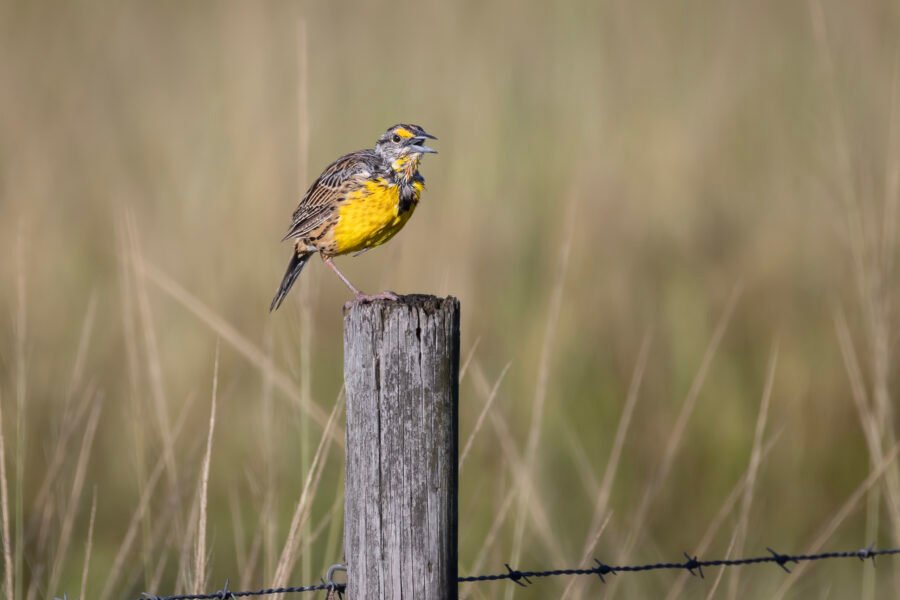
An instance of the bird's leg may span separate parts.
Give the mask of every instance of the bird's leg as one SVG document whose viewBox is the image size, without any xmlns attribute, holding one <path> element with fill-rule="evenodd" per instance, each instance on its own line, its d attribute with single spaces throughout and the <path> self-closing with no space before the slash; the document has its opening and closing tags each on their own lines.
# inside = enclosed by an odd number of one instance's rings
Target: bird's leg
<svg viewBox="0 0 900 600">
<path fill-rule="evenodd" d="M 353 293 L 357 297 L 363 296 L 363 295 L 336 266 L 333 262 L 332 258 L 330 257 L 323 256 L 323 261 L 342 281 Z"/>
<path fill-rule="evenodd" d="M 370 301 L 382 299 L 395 301 L 399 299 L 398 295 L 390 291 L 386 291 L 375 294 L 369 295 L 363 293 L 354 286 L 349 280 L 337 267 L 334 263 L 331 257 L 327 257 L 323 256 L 323 261 L 343 282 L 353 293 L 356 299 L 360 301 Z"/>
</svg>

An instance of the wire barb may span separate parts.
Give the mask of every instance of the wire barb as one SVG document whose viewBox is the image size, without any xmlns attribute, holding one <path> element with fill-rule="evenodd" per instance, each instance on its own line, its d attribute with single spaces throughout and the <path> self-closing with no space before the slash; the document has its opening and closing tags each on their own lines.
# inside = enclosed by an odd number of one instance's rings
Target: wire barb
<svg viewBox="0 0 900 600">
<path fill-rule="evenodd" d="M 527 587 L 527 585 L 531 583 L 530 579 L 523 573 L 510 567 L 508 563 L 505 566 L 508 572 L 507 578 L 514 582 L 522 587 Z M 521 583 L 523 579 L 527 583 Z"/>
<path fill-rule="evenodd" d="M 868 546 L 857 551 L 857 554 L 860 561 L 863 562 L 870 558 L 874 567 L 876 564 L 876 558 L 877 554 L 874 550 L 874 542 Z"/>
<path fill-rule="evenodd" d="M 786 572 L 790 574 L 791 571 L 786 565 L 787 562 L 798 562 L 798 561 L 789 556 L 780 554 L 771 548 L 767 546 L 767 551 L 771 554 L 774 561 Z"/>
<path fill-rule="evenodd" d="M 218 600 L 236 600 L 235 594 L 229 590 L 229 580 L 226 578 L 223 588 L 215 593 Z"/>
<path fill-rule="evenodd" d="M 702 568 L 702 564 L 696 556 L 690 556 L 687 552 L 683 552 L 684 557 L 687 559 L 683 566 L 692 576 L 697 576 L 698 574 L 701 579 L 705 578 Z M 698 571 L 695 573 L 694 571 Z"/>
<path fill-rule="evenodd" d="M 616 570 L 595 558 L 594 560 L 595 564 L 595 568 L 593 570 L 597 576 L 598 576 L 602 583 L 606 583 L 604 576 L 608 574 L 617 575 Z"/>
</svg>

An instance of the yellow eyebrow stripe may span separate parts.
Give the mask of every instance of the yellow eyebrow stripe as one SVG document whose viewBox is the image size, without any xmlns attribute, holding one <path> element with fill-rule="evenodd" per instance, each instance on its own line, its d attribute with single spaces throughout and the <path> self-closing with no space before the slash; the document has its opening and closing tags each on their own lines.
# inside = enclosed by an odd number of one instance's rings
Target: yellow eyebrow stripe
<svg viewBox="0 0 900 600">
<path fill-rule="evenodd" d="M 400 127 L 396 129 L 395 129 L 394 133 L 404 138 L 410 138 L 414 136 L 414 134 L 405 128 L 401 127 Z"/>
</svg>

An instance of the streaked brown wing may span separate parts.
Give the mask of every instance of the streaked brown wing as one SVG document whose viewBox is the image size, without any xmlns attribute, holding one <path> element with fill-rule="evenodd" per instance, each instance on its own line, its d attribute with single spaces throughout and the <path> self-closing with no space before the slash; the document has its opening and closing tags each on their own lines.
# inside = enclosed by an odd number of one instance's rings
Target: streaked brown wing
<svg viewBox="0 0 900 600">
<path fill-rule="evenodd" d="M 360 187 L 378 168 L 379 158 L 372 150 L 362 150 L 341 157 L 328 166 L 325 170 L 313 183 L 304 195 L 293 214 L 292 223 L 282 241 L 304 237 L 317 228 L 331 216 L 338 204 L 352 192 Z"/>
</svg>

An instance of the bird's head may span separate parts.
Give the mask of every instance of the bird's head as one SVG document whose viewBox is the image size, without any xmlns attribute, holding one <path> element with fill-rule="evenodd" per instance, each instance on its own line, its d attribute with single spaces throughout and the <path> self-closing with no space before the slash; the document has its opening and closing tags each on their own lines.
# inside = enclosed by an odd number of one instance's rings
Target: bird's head
<svg viewBox="0 0 900 600">
<path fill-rule="evenodd" d="M 411 176 L 417 167 L 422 154 L 438 152 L 426 145 L 427 139 L 437 139 L 436 137 L 428 133 L 421 126 L 409 124 L 397 124 L 387 129 L 385 133 L 377 140 L 375 148 L 378 153 L 390 162 L 395 172 L 403 172 Z"/>
</svg>

